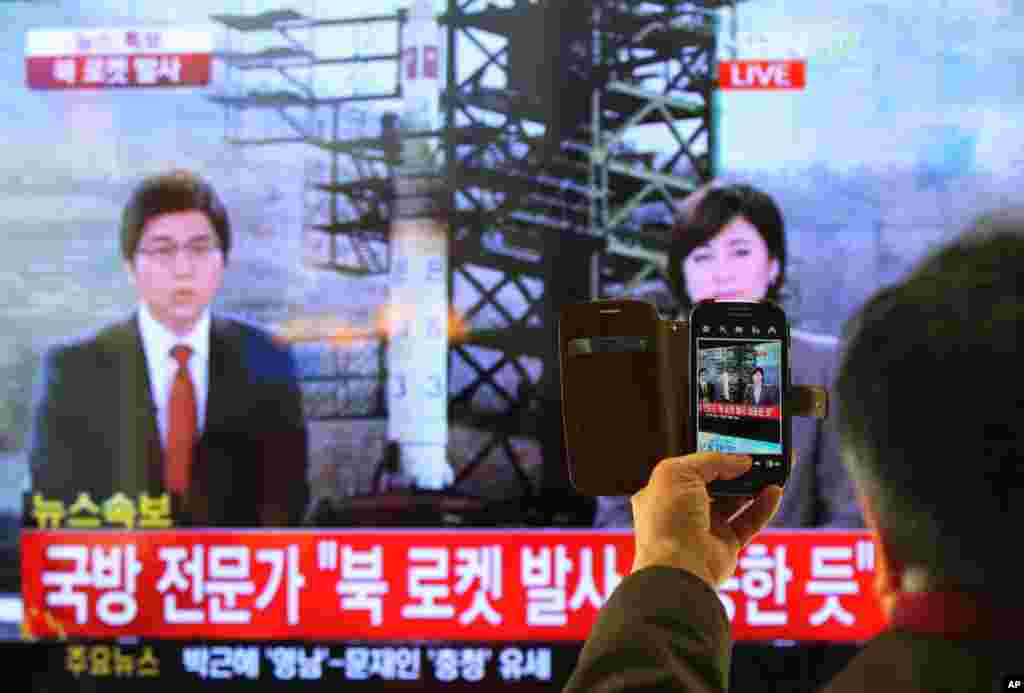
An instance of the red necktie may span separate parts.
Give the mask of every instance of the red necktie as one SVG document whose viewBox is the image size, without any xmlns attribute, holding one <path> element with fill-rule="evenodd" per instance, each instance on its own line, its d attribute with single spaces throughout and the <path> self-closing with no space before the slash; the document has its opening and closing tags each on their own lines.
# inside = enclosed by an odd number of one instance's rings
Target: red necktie
<svg viewBox="0 0 1024 693">
<path fill-rule="evenodd" d="M 187 365 L 192 352 L 189 346 L 177 345 L 171 351 L 171 355 L 178 363 L 178 369 L 172 384 L 168 408 L 169 412 L 166 451 L 165 483 L 168 489 L 181 494 L 188 488 L 193 452 L 197 435 L 197 411 L 195 390 Z"/>
</svg>

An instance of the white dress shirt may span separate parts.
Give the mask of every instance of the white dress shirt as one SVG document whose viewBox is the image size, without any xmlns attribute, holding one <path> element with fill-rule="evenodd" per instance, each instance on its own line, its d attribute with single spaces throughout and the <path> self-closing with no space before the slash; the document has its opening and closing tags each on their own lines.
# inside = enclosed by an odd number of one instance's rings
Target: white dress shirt
<svg viewBox="0 0 1024 693">
<path fill-rule="evenodd" d="M 762 388 L 755 384 L 753 387 L 753 402 L 756 404 L 760 404 L 761 394 Z"/>
<path fill-rule="evenodd" d="M 210 318 L 209 310 L 205 311 L 191 332 L 183 337 L 178 337 L 155 319 L 145 303 L 139 306 L 139 326 L 151 387 L 152 399 L 156 406 L 156 417 L 162 444 L 166 449 L 167 437 L 169 400 L 172 384 L 178 369 L 178 363 L 170 353 L 175 345 L 185 345 L 193 349 L 188 364 L 190 374 L 196 393 L 198 433 L 203 433 L 209 384 Z"/>
</svg>

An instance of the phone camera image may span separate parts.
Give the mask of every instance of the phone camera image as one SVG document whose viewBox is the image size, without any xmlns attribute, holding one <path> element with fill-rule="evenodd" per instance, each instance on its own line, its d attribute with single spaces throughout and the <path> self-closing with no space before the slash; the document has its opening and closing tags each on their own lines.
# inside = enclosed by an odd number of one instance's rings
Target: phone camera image
<svg viewBox="0 0 1024 693">
<path fill-rule="evenodd" d="M 781 358 L 782 344 L 780 339 L 751 339 L 737 338 L 711 339 L 699 338 L 697 356 L 697 450 L 752 454 L 764 457 L 766 463 L 783 454 L 782 405 L 780 397 L 782 382 Z"/>
</svg>

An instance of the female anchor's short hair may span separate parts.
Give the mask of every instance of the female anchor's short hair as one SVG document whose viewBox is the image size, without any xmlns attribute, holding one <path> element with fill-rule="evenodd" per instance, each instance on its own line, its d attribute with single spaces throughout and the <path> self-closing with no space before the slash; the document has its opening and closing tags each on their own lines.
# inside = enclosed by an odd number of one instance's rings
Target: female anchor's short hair
<svg viewBox="0 0 1024 693">
<path fill-rule="evenodd" d="M 693 207 L 680 215 L 673 229 L 668 261 L 668 270 L 671 287 L 681 308 L 687 311 L 693 304 L 686 291 L 685 276 L 682 266 L 684 261 L 694 249 L 707 243 L 737 217 L 742 217 L 752 224 L 764 240 L 771 256 L 779 261 L 779 274 L 769 288 L 765 298 L 778 302 L 785 279 L 786 263 L 786 249 L 784 223 L 781 211 L 769 195 L 747 184 L 733 184 L 724 186 L 710 186 Z"/>
<path fill-rule="evenodd" d="M 211 185 L 194 173 L 182 169 L 148 177 L 134 190 L 122 213 L 121 230 L 121 251 L 125 260 L 132 261 L 147 223 L 159 215 L 196 210 L 205 214 L 218 237 L 225 259 L 227 259 L 231 243 L 230 225 L 225 207 Z"/>
</svg>

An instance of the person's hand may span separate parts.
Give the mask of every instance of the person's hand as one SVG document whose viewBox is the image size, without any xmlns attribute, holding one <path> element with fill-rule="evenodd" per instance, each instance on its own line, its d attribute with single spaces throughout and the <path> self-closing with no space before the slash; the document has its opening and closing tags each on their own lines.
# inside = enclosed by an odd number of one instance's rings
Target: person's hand
<svg viewBox="0 0 1024 693">
<path fill-rule="evenodd" d="M 739 553 L 768 522 L 778 509 L 783 489 L 772 484 L 755 497 L 728 497 L 711 499 L 706 488 L 710 481 L 733 479 L 750 470 L 751 457 L 713 452 L 700 452 L 685 456 L 662 460 L 655 468 L 647 485 L 632 497 L 636 548 L 632 572 L 651 566 L 671 566 L 692 572 L 715 589 L 735 572 Z"/>
</svg>

